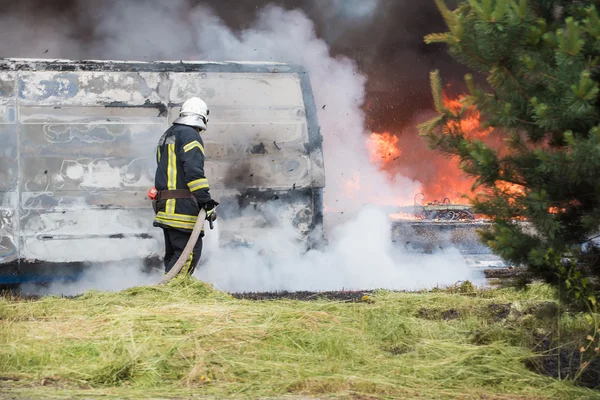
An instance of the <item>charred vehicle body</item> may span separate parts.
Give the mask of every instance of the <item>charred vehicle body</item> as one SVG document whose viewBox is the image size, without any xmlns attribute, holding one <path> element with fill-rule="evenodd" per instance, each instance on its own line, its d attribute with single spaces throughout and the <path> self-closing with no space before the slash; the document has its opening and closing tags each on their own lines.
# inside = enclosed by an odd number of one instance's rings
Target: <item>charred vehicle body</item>
<svg viewBox="0 0 600 400">
<path fill-rule="evenodd" d="M 152 227 L 154 213 L 145 193 L 154 183 L 156 144 L 163 132 L 178 115 L 181 104 L 191 96 L 199 96 L 208 103 L 211 111 L 209 129 L 203 135 L 207 157 L 205 167 L 213 197 L 219 201 L 219 229 L 223 243 L 249 240 L 276 217 L 291 220 L 302 238 L 312 236 L 322 228 L 324 173 L 322 142 L 309 76 L 301 66 L 277 63 L 209 62 L 140 62 L 1 59 L 0 69 L 0 285 L 75 279 L 87 268 L 107 263 L 144 259 L 148 265 L 159 264 L 162 251 L 162 231 Z M 266 205 L 274 206 L 269 212 L 245 213 Z"/>
</svg>

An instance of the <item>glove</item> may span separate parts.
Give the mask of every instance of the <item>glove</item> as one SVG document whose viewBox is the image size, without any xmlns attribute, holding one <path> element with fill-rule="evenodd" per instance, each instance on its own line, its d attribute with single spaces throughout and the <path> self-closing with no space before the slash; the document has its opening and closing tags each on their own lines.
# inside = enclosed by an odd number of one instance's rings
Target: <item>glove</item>
<svg viewBox="0 0 600 400">
<path fill-rule="evenodd" d="M 210 210 L 212 210 L 218 206 L 219 204 L 218 202 L 212 199 L 206 202 L 207 203 L 202 204 L 201 208 L 203 208 L 207 213 L 208 216 Z"/>
<path fill-rule="evenodd" d="M 205 219 L 209 221 L 210 229 L 212 230 L 214 226 L 213 225 L 214 222 L 217 218 L 216 207 L 217 207 L 219 203 L 213 200 L 208 201 L 210 202 L 205 203 L 202 207 L 205 209 L 206 213 L 206 217 Z"/>
</svg>

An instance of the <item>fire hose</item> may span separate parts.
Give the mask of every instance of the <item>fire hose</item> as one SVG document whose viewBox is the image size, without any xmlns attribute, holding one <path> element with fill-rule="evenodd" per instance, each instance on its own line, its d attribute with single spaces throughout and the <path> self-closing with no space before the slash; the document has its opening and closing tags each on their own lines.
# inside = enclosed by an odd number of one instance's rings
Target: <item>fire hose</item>
<svg viewBox="0 0 600 400">
<path fill-rule="evenodd" d="M 201 209 L 196 222 L 190 237 L 182 253 L 175 264 L 167 274 L 163 278 L 157 285 L 163 285 L 167 283 L 173 279 L 177 275 L 178 275 L 186 261 L 187 261 L 199 237 L 203 227 L 206 216 L 206 212 L 202 207 Z M 212 221 L 210 221 L 211 228 L 212 230 Z"/>
<path fill-rule="evenodd" d="M 200 211 L 190 237 L 179 258 L 169 271 L 157 285 L 163 285 L 171 281 L 174 277 L 178 275 L 186 262 L 189 258 L 196 244 L 204 225 L 204 222 L 207 218 L 207 213 L 204 208 L 200 208 Z M 148 197 L 154 202 L 158 193 L 155 187 L 148 190 Z M 213 223 L 216 218 L 216 214 L 215 214 L 217 202 L 212 210 L 211 217 L 213 218 L 208 218 L 211 231 L 213 228 Z"/>
</svg>

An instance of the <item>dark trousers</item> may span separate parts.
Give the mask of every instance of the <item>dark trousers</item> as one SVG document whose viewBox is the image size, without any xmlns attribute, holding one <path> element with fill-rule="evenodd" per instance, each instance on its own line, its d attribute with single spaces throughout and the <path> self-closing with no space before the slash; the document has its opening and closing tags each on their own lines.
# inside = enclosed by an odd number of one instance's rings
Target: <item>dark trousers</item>
<svg viewBox="0 0 600 400">
<path fill-rule="evenodd" d="M 166 275 L 175 264 L 181 255 L 191 235 L 191 232 L 186 232 L 175 229 L 169 229 L 163 228 L 165 243 L 165 255 L 164 259 L 165 273 Z M 202 250 L 202 234 L 198 239 L 189 258 L 186 261 L 181 270 L 180 274 L 187 274 L 192 275 L 200 259 Z"/>
</svg>

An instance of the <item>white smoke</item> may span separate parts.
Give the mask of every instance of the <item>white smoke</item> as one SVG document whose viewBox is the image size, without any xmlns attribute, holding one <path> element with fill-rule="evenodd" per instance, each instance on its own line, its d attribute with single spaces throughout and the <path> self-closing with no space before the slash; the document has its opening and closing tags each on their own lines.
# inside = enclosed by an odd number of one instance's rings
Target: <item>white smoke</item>
<svg viewBox="0 0 600 400">
<path fill-rule="evenodd" d="M 181 0 L 162 1 L 158 0 L 148 1 L 121 1 L 111 2 L 110 6 L 104 5 L 98 9 L 95 31 L 100 38 L 88 51 L 92 56 L 122 60 L 136 59 L 141 61 L 160 60 L 174 60 L 194 58 L 197 52 L 194 30 L 184 19 L 189 12 L 188 2 Z"/>
<path fill-rule="evenodd" d="M 264 231 L 250 248 L 216 248 L 216 231 L 207 231 L 204 260 L 197 270 L 197 276 L 226 290 L 239 291 L 262 290 L 319 290 L 384 288 L 393 289 L 422 289 L 467 279 L 478 282 L 480 275 L 471 270 L 457 250 L 447 250 L 436 255 L 409 254 L 392 246 L 390 221 L 382 210 L 364 206 L 370 203 L 391 201 L 397 204 L 410 204 L 420 184 L 400 175 L 391 178 L 371 163 L 365 143 L 365 116 L 362 110 L 366 77 L 359 72 L 355 63 L 346 57 L 331 57 L 327 44 L 316 36 L 313 24 L 301 11 L 287 11 L 274 5 L 263 8 L 250 28 L 238 33 L 231 30 L 209 9 L 201 5 L 189 10 L 183 0 L 173 0 L 168 2 L 133 3 L 115 2 L 98 14 L 97 28 L 104 38 L 79 51 L 88 58 L 133 59 L 192 59 L 242 61 L 274 61 L 301 64 L 309 72 L 324 140 L 324 153 L 326 177 L 325 202 L 327 209 L 345 213 L 347 223 L 331 228 L 330 244 L 324 249 L 304 253 L 295 240 L 295 233 L 288 221 L 282 221 L 281 226 Z M 149 282 L 132 274 L 124 276 L 117 267 L 117 275 L 92 272 L 83 285 L 54 287 L 71 294 L 92 288 L 106 290 L 112 290 Z M 363 15 L 374 12 L 374 8 L 360 8 L 353 10 Z M 354 3 L 377 5 L 377 1 L 359 2 Z M 44 40 L 58 41 L 56 36 Z M 115 282 L 114 276 L 122 277 Z"/>
<path fill-rule="evenodd" d="M 387 214 L 373 206 L 366 206 L 352 220 L 335 228 L 329 236 L 329 245 L 321 250 L 311 250 L 305 253 L 303 248 L 296 240 L 296 232 L 290 223 L 283 223 L 277 228 L 265 229 L 250 247 L 218 248 L 213 237 L 217 232 L 208 232 L 204 253 L 208 260 L 205 265 L 199 266 L 195 274 L 199 279 L 210 282 L 223 290 L 232 292 L 255 291 L 286 291 L 364 290 L 382 288 L 393 290 L 416 290 L 449 285 L 468 278 L 475 284 L 482 284 L 483 278 L 466 264 L 462 255 L 455 248 L 430 255 L 408 252 L 392 245 L 391 224 Z"/>
<path fill-rule="evenodd" d="M 120 291 L 134 286 L 151 285 L 161 280 L 165 272 L 154 269 L 147 273 L 141 273 L 143 268 L 141 263 L 130 262 L 128 263 L 91 264 L 75 282 L 69 281 L 56 281 L 44 286 L 29 283 L 21 285 L 20 290 L 22 293 L 42 295 L 54 295 L 58 294 L 66 296 L 72 296 L 80 294 L 90 290 L 109 291 Z"/>
<path fill-rule="evenodd" d="M 283 221 L 281 227 L 264 231 L 251 248 L 215 250 L 207 265 L 198 269 L 198 276 L 227 290 L 332 290 L 346 288 L 361 289 L 379 287 L 393 289 L 417 289 L 450 284 L 462 279 L 477 280 L 456 249 L 433 256 L 406 254 L 392 247 L 391 223 L 383 211 L 361 206 L 383 199 L 405 204 L 410 203 L 420 188 L 419 184 L 399 175 L 392 179 L 370 162 L 365 142 L 364 114 L 360 108 L 364 100 L 364 86 L 367 78 L 359 72 L 354 62 L 346 57 L 331 58 L 326 44 L 316 36 L 313 24 L 301 11 L 286 11 L 274 5 L 263 8 L 252 27 L 237 34 L 230 30 L 219 18 L 203 7 L 196 10 L 198 18 L 202 17 L 203 23 L 198 25 L 198 42 L 203 58 L 213 60 L 248 61 L 271 60 L 300 64 L 308 70 L 312 84 L 324 140 L 326 178 L 325 203 L 327 207 L 348 213 L 351 219 L 331 232 L 330 245 L 323 251 L 312 251 L 302 255 L 302 248 L 296 244 L 293 227 Z"/>
<path fill-rule="evenodd" d="M 392 199 L 399 204 L 410 204 L 420 188 L 419 184 L 399 175 L 392 180 L 387 174 L 381 173 L 369 159 L 369 154 L 365 145 L 365 116 L 362 110 L 366 77 L 359 72 L 355 63 L 346 57 L 331 58 L 327 44 L 316 36 L 313 23 L 300 11 L 287 11 L 275 6 L 267 6 L 260 13 L 253 27 L 236 34 L 206 7 L 198 7 L 193 17 L 203 21 L 198 26 L 198 43 L 203 59 L 238 61 L 256 61 L 265 60 L 300 64 L 308 70 L 317 106 L 319 122 L 324 136 L 325 169 L 326 173 L 325 203 L 328 208 L 340 211 L 356 211 L 361 206 L 380 199 Z"/>
</svg>

